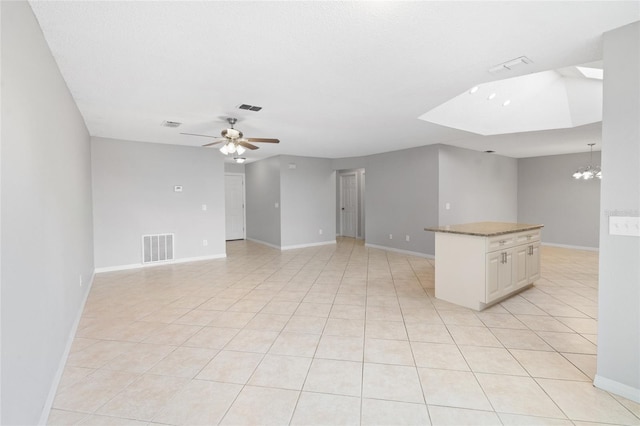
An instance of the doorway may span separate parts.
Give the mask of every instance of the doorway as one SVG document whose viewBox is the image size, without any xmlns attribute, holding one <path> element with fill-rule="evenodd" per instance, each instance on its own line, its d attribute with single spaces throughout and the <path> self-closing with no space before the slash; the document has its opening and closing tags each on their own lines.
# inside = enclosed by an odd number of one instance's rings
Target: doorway
<svg viewBox="0 0 640 426">
<path fill-rule="evenodd" d="M 358 169 L 356 170 L 344 170 L 338 172 L 337 193 L 337 234 L 341 236 L 362 239 L 364 238 L 364 169 Z"/>
<path fill-rule="evenodd" d="M 238 240 L 245 239 L 245 201 L 244 178 L 244 174 L 239 174 L 227 173 L 225 176 L 225 238 L 227 241 L 232 240 Z"/>
</svg>

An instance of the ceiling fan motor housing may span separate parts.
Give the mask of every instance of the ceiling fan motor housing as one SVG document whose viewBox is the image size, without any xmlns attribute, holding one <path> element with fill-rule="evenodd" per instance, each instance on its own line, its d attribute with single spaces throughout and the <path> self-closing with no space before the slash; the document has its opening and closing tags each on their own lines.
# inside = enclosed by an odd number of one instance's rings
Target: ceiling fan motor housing
<svg viewBox="0 0 640 426">
<path fill-rule="evenodd" d="M 242 137 L 243 135 L 241 131 L 231 128 L 227 128 L 229 129 L 223 129 L 221 133 L 223 137 L 228 138 L 234 140 Z"/>
</svg>

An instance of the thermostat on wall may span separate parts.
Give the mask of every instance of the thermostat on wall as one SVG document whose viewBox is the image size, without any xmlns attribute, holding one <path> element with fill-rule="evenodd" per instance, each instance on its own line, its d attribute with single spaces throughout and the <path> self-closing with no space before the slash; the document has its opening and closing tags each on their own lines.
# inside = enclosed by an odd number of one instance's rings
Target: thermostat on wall
<svg viewBox="0 0 640 426">
<path fill-rule="evenodd" d="M 178 185 L 174 186 L 174 192 L 182 192 L 183 188 L 181 185 Z"/>
</svg>

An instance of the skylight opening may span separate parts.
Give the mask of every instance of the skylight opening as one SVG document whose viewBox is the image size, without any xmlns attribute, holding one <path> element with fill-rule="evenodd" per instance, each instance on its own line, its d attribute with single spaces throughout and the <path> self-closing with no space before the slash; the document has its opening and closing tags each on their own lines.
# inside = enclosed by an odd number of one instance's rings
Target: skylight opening
<svg viewBox="0 0 640 426">
<path fill-rule="evenodd" d="M 603 80 L 603 69 L 586 67 L 577 66 L 576 69 L 587 78 L 594 79 Z"/>
</svg>

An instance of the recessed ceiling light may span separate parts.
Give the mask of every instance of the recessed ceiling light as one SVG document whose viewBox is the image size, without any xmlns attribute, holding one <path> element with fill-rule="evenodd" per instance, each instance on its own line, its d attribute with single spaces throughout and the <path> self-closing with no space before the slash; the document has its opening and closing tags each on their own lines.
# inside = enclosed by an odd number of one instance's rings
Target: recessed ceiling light
<svg viewBox="0 0 640 426">
<path fill-rule="evenodd" d="M 487 99 L 490 100 L 494 99 L 496 97 L 496 93 L 494 92 L 490 94 Z"/>
<path fill-rule="evenodd" d="M 469 93 L 472 94 L 476 93 L 477 92 L 479 88 L 478 86 L 474 86 L 474 87 L 470 89 Z"/>
<path fill-rule="evenodd" d="M 508 106 L 511 102 L 510 100 L 507 100 L 503 102 L 502 106 L 504 107 Z"/>
</svg>

